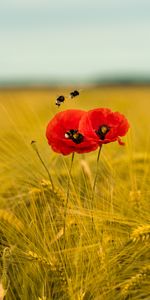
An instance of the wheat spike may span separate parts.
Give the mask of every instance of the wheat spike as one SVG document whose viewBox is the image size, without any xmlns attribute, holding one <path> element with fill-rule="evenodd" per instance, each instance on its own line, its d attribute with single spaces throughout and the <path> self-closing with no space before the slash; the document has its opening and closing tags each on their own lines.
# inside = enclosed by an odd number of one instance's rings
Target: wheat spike
<svg viewBox="0 0 150 300">
<path fill-rule="evenodd" d="M 29 190 L 29 195 L 35 195 L 41 193 L 41 189 L 35 187 Z"/>
<path fill-rule="evenodd" d="M 59 188 L 52 187 L 51 182 L 47 180 L 43 179 L 41 182 L 41 184 L 45 191 L 47 188 L 52 194 L 52 195 L 56 196 L 59 200 L 61 200 L 62 203 L 65 203 L 66 199 L 65 196 Z"/>
<path fill-rule="evenodd" d="M 9 211 L 2 209 L 0 209 L 0 220 L 4 221 L 8 223 L 16 229 L 20 231 L 21 231 L 25 228 L 24 227 L 22 223 L 14 214 Z"/>
<path fill-rule="evenodd" d="M 26 256 L 30 259 L 32 259 L 40 263 L 45 264 L 49 266 L 54 270 L 55 270 L 55 264 L 56 262 L 54 258 L 50 260 L 48 260 L 44 257 L 39 255 L 36 253 L 32 251 L 28 251 L 27 253 L 26 251 Z"/>
<path fill-rule="evenodd" d="M 50 243 L 50 245 L 54 243 L 62 237 L 64 233 L 64 228 L 61 228 L 54 238 Z"/>
<path fill-rule="evenodd" d="M 6 295 L 9 288 L 10 282 L 9 278 L 7 273 L 10 262 L 9 260 L 11 253 L 11 249 L 9 247 L 5 247 L 3 252 L 2 259 L 3 267 L 2 272 L 1 283 L 1 299 L 3 299 L 2 297 L 4 297 Z"/>
<path fill-rule="evenodd" d="M 126 283 L 122 289 L 122 294 L 123 296 L 127 296 L 132 289 L 139 285 L 145 280 L 148 275 L 150 275 L 150 265 L 143 267 L 141 271 L 133 276 L 128 280 L 127 279 Z"/>
<path fill-rule="evenodd" d="M 150 225 L 141 225 L 135 229 L 132 233 L 131 236 L 131 240 L 134 242 L 143 241 L 147 241 L 150 237 Z"/>
<path fill-rule="evenodd" d="M 93 182 L 92 178 L 92 174 L 89 166 L 86 160 L 81 159 L 80 161 L 81 167 L 83 170 L 83 171 L 89 180 L 91 186 L 92 186 L 92 182 Z"/>
</svg>

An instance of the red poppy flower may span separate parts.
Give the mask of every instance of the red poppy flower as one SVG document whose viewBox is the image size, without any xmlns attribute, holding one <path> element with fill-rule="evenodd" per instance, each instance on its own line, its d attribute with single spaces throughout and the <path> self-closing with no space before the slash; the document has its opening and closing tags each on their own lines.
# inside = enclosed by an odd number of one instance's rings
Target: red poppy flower
<svg viewBox="0 0 150 300">
<path fill-rule="evenodd" d="M 81 110 L 68 110 L 61 112 L 57 113 L 54 117 L 49 123 L 46 130 L 46 135 L 49 144 L 55 152 L 60 153 L 64 154 L 62 155 L 67 155 L 73 152 L 83 153 L 88 152 L 95 150 L 98 146 L 97 142 L 90 138 L 88 138 L 79 132 L 78 128 L 79 126 L 79 122 L 86 112 L 85 112 Z"/>
<path fill-rule="evenodd" d="M 121 145 L 125 144 L 121 141 L 120 137 L 125 135 L 127 132 L 129 128 L 129 124 L 127 120 L 124 115 L 123 115 L 118 112 L 113 112 L 109 109 L 105 108 L 97 108 L 99 109 L 94 109 L 87 112 L 82 118 L 80 122 L 79 131 L 88 138 L 92 139 L 98 142 L 100 144 L 99 145 L 108 143 L 116 141 L 117 140 Z"/>
</svg>

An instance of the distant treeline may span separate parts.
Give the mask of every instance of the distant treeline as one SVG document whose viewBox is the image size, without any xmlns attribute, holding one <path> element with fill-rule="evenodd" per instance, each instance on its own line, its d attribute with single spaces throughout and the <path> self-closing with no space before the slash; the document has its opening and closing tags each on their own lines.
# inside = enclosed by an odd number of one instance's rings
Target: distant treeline
<svg viewBox="0 0 150 300">
<path fill-rule="evenodd" d="M 96 79 L 95 82 L 96 84 L 101 86 L 102 85 L 106 85 L 117 86 L 115 85 L 128 86 L 139 85 L 141 86 L 150 85 L 150 77 L 148 78 L 143 78 L 127 77 L 110 77 L 112 78 Z"/>
<path fill-rule="evenodd" d="M 98 77 L 94 78 L 82 79 L 75 80 L 65 79 L 65 81 L 61 80 L 54 80 L 56 79 L 50 80 L 46 79 L 46 80 L 42 79 L 42 80 L 31 79 L 23 80 L 16 80 L 0 81 L 0 89 L 28 89 L 28 88 L 32 89 L 58 88 L 56 87 L 62 86 L 66 87 L 71 85 L 76 87 L 84 85 L 93 86 L 150 86 L 150 77 L 128 77 L 130 76 L 124 77 L 123 76 L 117 77 L 114 76 L 110 77 L 102 77 L 98 78 Z"/>
</svg>

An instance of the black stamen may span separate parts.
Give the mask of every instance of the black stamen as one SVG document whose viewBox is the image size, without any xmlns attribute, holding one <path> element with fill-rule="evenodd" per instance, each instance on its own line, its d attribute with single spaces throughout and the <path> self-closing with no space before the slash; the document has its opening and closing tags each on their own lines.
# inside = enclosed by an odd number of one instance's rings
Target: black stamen
<svg viewBox="0 0 150 300">
<path fill-rule="evenodd" d="M 83 142 L 83 138 L 84 138 L 82 134 L 80 133 L 75 133 L 73 136 L 72 141 L 77 144 L 81 144 L 79 143 Z"/>
<path fill-rule="evenodd" d="M 106 125 L 102 125 L 102 127 L 101 125 L 97 131 L 95 131 L 98 136 L 99 136 L 101 140 L 104 140 L 107 133 L 108 133 L 110 129 L 111 128 Z"/>
<path fill-rule="evenodd" d="M 65 133 L 65 137 L 68 139 L 71 139 L 74 143 L 79 144 L 83 141 L 83 137 L 84 138 L 82 134 L 77 131 L 79 130 L 70 129 L 72 130 L 70 130 Z"/>
<path fill-rule="evenodd" d="M 72 129 L 70 130 L 65 133 L 65 137 L 70 139 L 72 139 L 74 134 L 78 133 L 77 132 L 77 130 L 74 130 Z M 69 137 L 67 137 L 67 136 L 68 136 Z"/>
</svg>

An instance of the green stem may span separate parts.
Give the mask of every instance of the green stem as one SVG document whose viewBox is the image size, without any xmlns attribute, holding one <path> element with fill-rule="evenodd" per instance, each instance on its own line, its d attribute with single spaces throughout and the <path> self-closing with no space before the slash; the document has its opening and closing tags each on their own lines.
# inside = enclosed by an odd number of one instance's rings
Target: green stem
<svg viewBox="0 0 150 300">
<path fill-rule="evenodd" d="M 71 175 L 72 167 L 74 159 L 74 155 L 75 155 L 73 151 L 71 158 L 71 161 L 69 170 L 68 179 L 67 190 L 66 201 L 64 211 L 64 247 L 65 249 L 66 235 L 66 222 L 67 212 L 69 197 L 70 191 Z"/>
<path fill-rule="evenodd" d="M 99 163 L 100 156 L 102 147 L 102 144 L 99 148 L 96 162 L 96 171 L 93 185 L 92 192 L 91 202 L 91 206 L 92 210 L 94 206 L 93 204 L 95 195 L 95 190 L 97 182 L 98 173 Z M 92 226 L 94 227 L 94 223 L 93 212 L 92 213 L 92 224 L 93 224 Z"/>
<path fill-rule="evenodd" d="M 96 171 L 93 185 L 92 192 L 92 200 L 94 200 L 95 192 L 96 185 L 97 181 L 98 173 L 99 163 L 100 155 L 102 147 L 102 144 L 99 148 L 97 157 L 96 166 Z"/>
<path fill-rule="evenodd" d="M 53 191 L 54 189 L 54 185 L 52 179 L 52 178 L 49 171 L 42 158 L 39 152 L 35 141 L 32 141 L 31 144 L 39 159 L 47 173 L 51 184 Z"/>
</svg>

